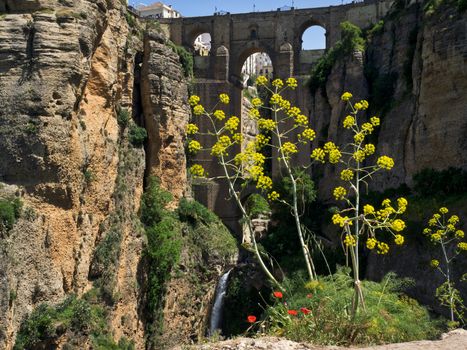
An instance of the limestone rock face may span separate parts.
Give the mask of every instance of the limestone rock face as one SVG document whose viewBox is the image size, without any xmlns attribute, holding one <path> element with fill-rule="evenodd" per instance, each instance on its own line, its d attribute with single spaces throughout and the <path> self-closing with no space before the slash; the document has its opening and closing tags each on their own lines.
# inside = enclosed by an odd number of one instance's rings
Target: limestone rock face
<svg viewBox="0 0 467 350">
<path fill-rule="evenodd" d="M 100 228 L 111 215 L 123 210 L 120 251 L 115 273 L 115 290 L 121 296 L 111 310 L 111 318 L 116 319 L 113 329 L 116 339 L 130 335 L 139 349 L 143 341 L 143 327 L 138 315 L 136 274 L 143 244 L 141 234 L 130 223 L 130 217 L 138 212 L 144 177 L 144 150 L 137 149 L 130 150 L 124 132 L 118 127 L 116 115 L 117 107 L 132 109 L 134 59 L 138 46 L 138 39 L 130 33 L 125 17 L 126 10 L 118 0 L 42 1 L 35 0 L 19 1 L 0 1 L 0 11 L 6 13 L 0 17 L 0 182 L 11 186 L 0 186 L 0 191 L 13 187 L 24 203 L 23 215 L 7 237 L 0 238 L 0 349 L 11 349 L 21 320 L 41 303 L 57 303 L 70 293 L 81 294 L 93 287 L 88 275 L 95 248 L 107 233 Z M 122 181 L 126 187 L 118 203 L 114 197 Z"/>
<path fill-rule="evenodd" d="M 166 38 L 154 31 L 150 31 L 145 39 L 141 86 L 143 98 L 142 102 L 144 111 L 145 124 L 149 135 L 149 144 L 147 158 L 147 169 L 148 175 L 153 175 L 161 178 L 161 185 L 173 194 L 176 201 L 186 193 L 186 159 L 184 149 L 184 135 L 190 112 L 190 108 L 188 104 L 188 91 L 179 57 L 171 48 L 166 45 Z"/>
<path fill-rule="evenodd" d="M 464 95 L 467 90 L 467 73 L 466 69 L 467 51 L 466 12 L 460 13 L 454 8 L 444 7 L 430 17 L 425 16 L 422 8 L 417 4 L 386 20 L 382 29 L 372 35 L 364 57 L 355 56 L 337 64 L 328 79 L 325 90 L 319 90 L 313 96 L 309 109 L 321 140 L 329 139 L 341 143 L 347 141 L 348 133 L 342 130 L 342 122 L 345 115 L 344 104 L 339 100 L 343 91 L 351 91 L 355 98 L 378 100 L 372 112 L 383 116 L 376 143 L 377 153 L 392 156 L 395 161 L 395 168 L 390 172 L 378 174 L 372 183 L 373 188 L 381 190 L 382 186 L 396 187 L 402 183 L 411 184 L 413 175 L 425 168 L 445 169 L 451 166 L 467 169 L 467 100 Z M 329 199 L 331 184 L 325 180 L 319 186 L 323 197 Z M 337 175 L 327 170 L 326 178 L 334 179 Z"/>
</svg>

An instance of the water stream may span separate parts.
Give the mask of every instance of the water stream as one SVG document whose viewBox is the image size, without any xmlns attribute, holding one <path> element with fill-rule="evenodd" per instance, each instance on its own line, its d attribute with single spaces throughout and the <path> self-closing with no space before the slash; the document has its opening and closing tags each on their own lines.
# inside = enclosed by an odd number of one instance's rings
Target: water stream
<svg viewBox="0 0 467 350">
<path fill-rule="evenodd" d="M 228 283 L 228 279 L 229 275 L 232 270 L 230 270 L 223 275 L 222 275 L 219 281 L 216 289 L 215 300 L 211 313 L 209 330 L 208 331 L 208 335 L 211 336 L 217 331 L 221 331 L 222 317 L 224 300 L 224 296 L 225 296 Z"/>
</svg>

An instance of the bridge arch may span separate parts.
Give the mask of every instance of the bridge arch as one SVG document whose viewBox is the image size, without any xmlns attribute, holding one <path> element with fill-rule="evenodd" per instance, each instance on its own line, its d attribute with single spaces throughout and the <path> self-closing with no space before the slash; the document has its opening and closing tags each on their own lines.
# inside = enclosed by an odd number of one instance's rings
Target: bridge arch
<svg viewBox="0 0 467 350">
<path fill-rule="evenodd" d="M 242 73 L 243 66 L 247 60 L 250 56 L 256 53 L 264 53 L 268 55 L 272 62 L 273 69 L 277 66 L 276 63 L 274 52 L 270 47 L 264 46 L 260 44 L 255 44 L 257 45 L 252 45 L 242 51 L 234 57 L 234 62 L 233 72 L 236 76 L 240 77 Z"/>
<path fill-rule="evenodd" d="M 212 32 L 211 34 L 212 28 L 208 25 L 203 23 L 203 24 L 198 25 L 196 26 L 187 33 L 186 33 L 184 46 L 194 49 L 194 44 L 196 40 L 200 35 L 207 34 L 212 38 Z"/>
</svg>

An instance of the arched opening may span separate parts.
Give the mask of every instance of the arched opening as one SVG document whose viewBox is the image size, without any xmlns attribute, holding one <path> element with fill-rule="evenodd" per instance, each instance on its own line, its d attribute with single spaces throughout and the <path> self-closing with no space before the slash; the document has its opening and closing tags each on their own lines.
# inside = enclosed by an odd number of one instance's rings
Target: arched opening
<svg viewBox="0 0 467 350">
<path fill-rule="evenodd" d="M 312 25 L 305 30 L 302 35 L 302 42 L 301 49 L 306 51 L 311 50 L 322 50 L 326 49 L 326 29 L 318 25 Z"/>
<path fill-rule="evenodd" d="M 265 52 L 254 52 L 245 58 L 241 71 L 242 80 L 244 88 L 248 88 L 253 86 L 257 76 L 263 75 L 271 79 L 272 79 L 274 71 L 273 66 L 272 60 L 269 55 Z"/>
<path fill-rule="evenodd" d="M 208 56 L 210 55 L 211 47 L 211 37 L 210 33 L 203 33 L 198 35 L 195 39 L 193 44 L 194 54 L 196 56 Z"/>
<path fill-rule="evenodd" d="M 303 30 L 300 42 L 300 50 L 298 53 L 299 61 L 299 68 L 301 72 L 309 72 L 312 67 L 323 55 L 326 49 L 326 31 L 323 27 L 312 22 L 313 23 L 307 22 L 309 23 L 305 23 L 302 29 Z"/>
</svg>

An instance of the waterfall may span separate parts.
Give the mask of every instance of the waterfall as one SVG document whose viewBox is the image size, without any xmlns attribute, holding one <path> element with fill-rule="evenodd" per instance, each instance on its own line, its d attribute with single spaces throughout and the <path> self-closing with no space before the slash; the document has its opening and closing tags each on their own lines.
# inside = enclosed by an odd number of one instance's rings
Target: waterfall
<svg viewBox="0 0 467 350">
<path fill-rule="evenodd" d="M 211 311 L 210 324 L 208 334 L 211 337 L 216 331 L 221 330 L 222 317 L 224 298 L 226 292 L 228 279 L 229 275 L 232 270 L 230 270 L 223 275 L 222 275 L 216 288 L 215 301 Z"/>
</svg>

